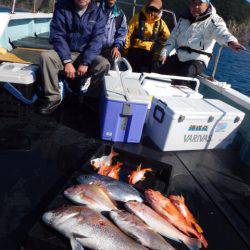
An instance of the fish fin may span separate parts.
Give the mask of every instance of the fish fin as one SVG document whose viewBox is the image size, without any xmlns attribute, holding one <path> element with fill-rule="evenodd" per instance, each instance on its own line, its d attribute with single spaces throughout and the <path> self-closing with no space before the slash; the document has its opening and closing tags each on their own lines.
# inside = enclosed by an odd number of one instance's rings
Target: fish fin
<svg viewBox="0 0 250 250">
<path fill-rule="evenodd" d="M 70 240 L 70 242 L 72 250 L 84 250 L 84 248 L 76 239 L 72 237 Z"/>
<path fill-rule="evenodd" d="M 197 250 L 201 248 L 201 241 L 199 239 L 195 238 L 185 237 L 186 238 L 182 239 L 182 242 L 191 250 Z"/>
<path fill-rule="evenodd" d="M 199 234 L 203 233 L 203 231 L 201 227 L 196 223 L 194 225 L 195 229 L 199 232 L 197 233 L 201 233 Z"/>
</svg>

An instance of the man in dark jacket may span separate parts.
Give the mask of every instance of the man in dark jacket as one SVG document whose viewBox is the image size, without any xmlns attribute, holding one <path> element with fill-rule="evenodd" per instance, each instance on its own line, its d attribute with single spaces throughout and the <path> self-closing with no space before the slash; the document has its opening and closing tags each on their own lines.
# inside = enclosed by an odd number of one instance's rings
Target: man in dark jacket
<svg viewBox="0 0 250 250">
<path fill-rule="evenodd" d="M 41 105 L 38 110 L 39 113 L 45 115 L 51 114 L 61 103 L 61 98 L 58 81 L 58 72 L 63 70 L 67 78 L 73 79 L 77 76 L 84 77 L 92 77 L 91 83 L 87 95 L 96 96 L 99 91 L 103 76 L 109 71 L 109 62 L 104 58 L 99 56 L 102 47 L 102 43 L 105 33 L 105 27 L 107 20 L 105 15 L 101 9 L 97 7 L 95 3 L 90 0 L 59 0 L 56 5 L 51 23 L 50 38 L 50 42 L 54 45 L 54 50 L 42 52 L 40 65 L 41 67 L 45 95 Z"/>
</svg>

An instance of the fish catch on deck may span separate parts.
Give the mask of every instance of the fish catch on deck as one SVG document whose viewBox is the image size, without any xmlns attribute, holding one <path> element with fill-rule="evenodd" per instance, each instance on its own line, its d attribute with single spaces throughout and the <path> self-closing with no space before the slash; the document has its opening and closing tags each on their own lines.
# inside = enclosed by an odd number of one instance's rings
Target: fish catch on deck
<svg viewBox="0 0 250 250">
<path fill-rule="evenodd" d="M 128 202 L 124 204 L 127 210 L 133 213 L 142 220 L 151 228 L 163 236 L 178 242 L 182 242 L 183 243 L 191 250 L 193 250 L 201 248 L 201 244 L 199 240 L 195 238 L 191 238 L 187 236 L 180 231 L 176 228 L 170 223 L 154 211 L 154 210 L 142 203 L 134 202 Z"/>
<path fill-rule="evenodd" d="M 90 208 L 96 211 L 102 212 L 103 211 L 110 211 L 114 209 L 117 209 L 115 205 L 111 200 L 107 192 L 104 188 L 97 186 L 93 185 L 81 184 L 82 185 L 77 185 L 67 189 L 64 191 L 64 195 L 69 199 L 75 203 L 80 204 L 86 205 Z"/>
<path fill-rule="evenodd" d="M 145 175 L 147 172 L 151 172 L 152 170 L 151 168 L 147 168 L 143 169 L 141 167 L 143 166 L 139 165 L 136 170 L 131 173 L 128 177 L 129 177 L 128 182 L 133 185 L 140 181 L 143 181 L 145 179 Z"/>
<path fill-rule="evenodd" d="M 118 163 L 112 166 L 103 166 L 99 168 L 98 173 L 99 174 L 101 175 L 110 177 L 114 179 L 119 180 L 119 172 L 121 168 L 121 167 L 123 164 L 119 162 Z"/>
<path fill-rule="evenodd" d="M 123 211 L 115 210 L 117 211 L 112 211 L 110 212 L 110 216 L 117 226 L 124 232 L 128 235 L 134 238 L 138 241 L 144 246 L 154 250 L 172 250 L 176 249 L 172 247 L 164 238 L 154 231 L 152 229 L 136 216 L 130 213 Z"/>
<path fill-rule="evenodd" d="M 199 233 L 196 229 L 191 226 L 187 222 L 185 218 L 179 210 L 172 204 L 171 200 L 163 196 L 160 192 L 151 190 L 150 189 L 145 191 L 145 195 L 146 199 L 155 211 L 164 218 L 172 224 L 177 228 L 189 236 L 194 236 L 198 238 L 202 243 L 205 248 L 207 248 L 208 244 L 206 240 L 201 233 Z"/>
<path fill-rule="evenodd" d="M 141 202 L 143 201 L 140 194 L 135 188 L 128 184 L 124 182 L 113 179 L 109 177 L 96 174 L 91 174 L 93 175 L 80 175 L 77 179 L 78 182 L 83 184 L 87 184 L 96 185 L 106 188 L 111 199 L 118 201 L 124 202 L 131 201 L 136 201 Z"/>
<path fill-rule="evenodd" d="M 115 246 L 115 250 L 142 250 L 147 249 L 141 245 L 137 243 L 126 235 L 115 226 L 107 219 L 99 213 L 92 210 L 86 207 L 82 206 L 71 206 L 69 207 L 65 207 L 52 211 L 48 212 L 43 215 L 43 220 L 46 224 L 55 229 L 69 239 L 71 244 L 72 250 L 84 250 L 84 246 L 95 250 L 111 250 Z"/>
<path fill-rule="evenodd" d="M 99 158 L 91 160 L 90 162 L 93 167 L 98 170 L 99 169 L 102 167 L 107 166 L 111 166 L 112 164 L 113 158 L 119 154 L 117 153 L 112 149 L 109 155 L 105 155 Z"/>
<path fill-rule="evenodd" d="M 189 226 L 193 226 L 199 233 L 203 233 L 203 231 L 201 227 L 197 224 L 196 220 L 192 214 L 189 210 L 185 203 L 185 200 L 183 196 L 180 196 L 170 195 L 169 198 L 174 205 L 184 217 Z"/>
</svg>

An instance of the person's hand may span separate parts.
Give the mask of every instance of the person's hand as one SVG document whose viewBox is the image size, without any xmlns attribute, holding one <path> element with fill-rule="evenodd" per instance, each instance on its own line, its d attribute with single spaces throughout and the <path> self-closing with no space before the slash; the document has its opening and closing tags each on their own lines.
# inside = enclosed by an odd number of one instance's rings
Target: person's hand
<svg viewBox="0 0 250 250">
<path fill-rule="evenodd" d="M 87 73 L 88 69 L 88 66 L 84 65 L 79 65 L 77 72 L 78 77 L 79 76 L 83 76 Z"/>
<path fill-rule="evenodd" d="M 120 58 L 121 56 L 121 54 L 118 48 L 116 47 L 114 47 L 111 51 L 111 55 L 113 59 Z"/>
<path fill-rule="evenodd" d="M 160 55 L 159 60 L 162 64 L 165 64 L 167 60 L 167 56 L 161 56 Z"/>
<path fill-rule="evenodd" d="M 231 49 L 236 52 L 240 51 L 241 50 L 246 50 L 246 48 L 244 46 L 237 42 L 233 41 L 231 42 L 228 43 L 228 44 Z"/>
<path fill-rule="evenodd" d="M 64 67 L 64 71 L 65 73 L 67 78 L 74 79 L 75 77 L 76 70 L 75 69 L 72 63 L 67 63 Z"/>
</svg>

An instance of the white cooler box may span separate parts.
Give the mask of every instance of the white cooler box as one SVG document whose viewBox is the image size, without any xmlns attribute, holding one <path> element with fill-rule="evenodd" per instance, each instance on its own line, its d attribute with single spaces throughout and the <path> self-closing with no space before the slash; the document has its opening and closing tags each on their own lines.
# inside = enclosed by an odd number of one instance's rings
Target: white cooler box
<svg viewBox="0 0 250 250">
<path fill-rule="evenodd" d="M 33 104 L 36 101 L 37 97 L 34 90 L 34 84 L 36 81 L 36 74 L 38 67 L 34 65 L 15 63 L 4 62 L 0 64 L 0 88 L 2 89 L 0 97 L 0 116 L 11 116 L 15 117 L 24 115 L 29 108 L 29 105 Z"/>
<path fill-rule="evenodd" d="M 185 97 L 190 98 L 199 99 L 203 98 L 203 95 L 198 92 L 199 87 L 200 83 L 198 79 L 194 78 L 180 77 L 177 76 L 163 75 L 152 73 L 151 74 L 143 73 L 140 78 L 141 83 L 143 88 L 148 94 L 151 100 L 154 97 L 160 98 L 169 96 L 170 97 Z M 186 86 L 174 85 L 172 85 L 172 80 L 176 80 L 177 79 L 187 80 L 194 81 L 196 84 L 196 89 L 194 90 Z"/>
<path fill-rule="evenodd" d="M 159 99 L 153 98 L 152 105 L 146 128 L 147 128 L 147 133 L 156 145 L 163 151 L 201 150 L 206 149 L 223 149 L 233 142 L 235 136 L 238 128 L 244 118 L 245 114 L 233 107 L 221 101 L 212 99 L 196 99 L 177 97 L 167 97 Z"/>
</svg>

